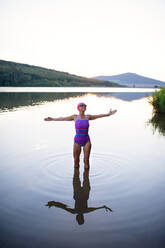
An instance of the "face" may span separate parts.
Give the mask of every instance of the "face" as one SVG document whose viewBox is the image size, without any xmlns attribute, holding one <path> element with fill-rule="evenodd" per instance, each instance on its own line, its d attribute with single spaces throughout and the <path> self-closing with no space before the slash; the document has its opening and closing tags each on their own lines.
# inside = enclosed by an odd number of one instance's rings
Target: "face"
<svg viewBox="0 0 165 248">
<path fill-rule="evenodd" d="M 86 109 L 86 105 L 84 104 L 80 104 L 79 107 L 79 111 L 85 111 Z"/>
</svg>

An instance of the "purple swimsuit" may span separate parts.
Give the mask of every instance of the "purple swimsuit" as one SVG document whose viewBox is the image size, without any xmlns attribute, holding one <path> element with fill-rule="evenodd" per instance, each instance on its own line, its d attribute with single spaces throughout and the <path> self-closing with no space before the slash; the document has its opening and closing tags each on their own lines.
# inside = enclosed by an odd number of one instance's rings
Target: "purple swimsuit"
<svg viewBox="0 0 165 248">
<path fill-rule="evenodd" d="M 89 120 L 87 118 L 83 119 L 79 119 L 79 116 L 77 116 L 77 118 L 75 122 L 75 126 L 76 134 L 74 138 L 74 142 L 78 143 L 80 146 L 84 146 L 90 139 L 89 134 L 88 136 Z"/>
</svg>

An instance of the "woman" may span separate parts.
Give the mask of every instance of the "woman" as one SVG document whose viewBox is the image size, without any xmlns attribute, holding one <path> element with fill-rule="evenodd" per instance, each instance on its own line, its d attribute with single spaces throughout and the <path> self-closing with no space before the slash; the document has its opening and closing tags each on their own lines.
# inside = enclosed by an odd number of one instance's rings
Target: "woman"
<svg viewBox="0 0 165 248">
<path fill-rule="evenodd" d="M 48 121 L 75 121 L 75 124 L 76 134 L 74 138 L 73 157 L 74 155 L 74 166 L 75 168 L 79 168 L 79 164 L 81 149 L 81 147 L 83 147 L 84 155 L 84 167 L 85 169 L 89 169 L 89 159 L 91 148 L 91 143 L 90 138 L 88 134 L 89 122 L 89 120 L 94 120 L 100 118 L 109 116 L 115 114 L 117 110 L 110 110 L 108 114 L 90 115 L 85 115 L 86 108 L 87 106 L 86 104 L 81 102 L 77 106 L 78 112 L 79 110 L 79 115 L 73 115 L 66 117 L 62 117 L 56 118 L 48 117 L 43 120 Z"/>
</svg>

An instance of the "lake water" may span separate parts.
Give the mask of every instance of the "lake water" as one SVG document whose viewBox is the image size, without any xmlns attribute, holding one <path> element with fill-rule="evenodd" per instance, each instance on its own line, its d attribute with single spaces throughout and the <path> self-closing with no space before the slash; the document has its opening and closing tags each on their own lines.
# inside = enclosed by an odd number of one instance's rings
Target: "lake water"
<svg viewBox="0 0 165 248">
<path fill-rule="evenodd" d="M 5 248 L 34 248 L 58 248 L 73 247 L 107 248 L 111 247 L 160 248 L 165 248 L 165 237 L 164 233 L 165 223 L 165 182 L 164 178 L 165 172 L 165 125 L 164 116 L 154 119 L 151 106 L 148 102 L 148 98 L 151 94 L 151 90 L 145 89 L 140 92 L 136 89 L 112 91 L 92 93 L 79 91 L 75 92 L 36 92 L 20 92 L 16 89 L 10 91 L 8 87 L 8 92 L 0 92 L 0 143 L 1 147 L 0 158 L 0 196 L 1 200 L 0 209 L 0 247 Z M 44 122 L 44 118 L 49 116 L 53 117 L 66 116 L 77 113 L 76 107 L 78 102 L 84 101 L 87 105 L 87 113 L 92 114 L 107 113 L 110 108 L 119 110 L 115 115 L 108 117 L 90 121 L 89 134 L 91 138 L 92 146 L 89 175 L 83 168 L 83 154 L 81 154 L 80 171 L 74 170 L 72 151 L 73 147 L 74 127 L 74 122 Z"/>
</svg>

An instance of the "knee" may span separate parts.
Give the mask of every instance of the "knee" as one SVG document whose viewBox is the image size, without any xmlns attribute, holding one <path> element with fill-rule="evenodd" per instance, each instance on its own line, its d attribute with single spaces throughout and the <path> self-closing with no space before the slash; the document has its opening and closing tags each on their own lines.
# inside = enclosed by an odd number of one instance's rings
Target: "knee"
<svg viewBox="0 0 165 248">
<path fill-rule="evenodd" d="M 84 162 L 85 164 L 89 164 L 89 158 L 84 158 Z"/>
<path fill-rule="evenodd" d="M 79 163 L 79 158 L 74 158 L 74 163 L 77 164 Z"/>
</svg>

